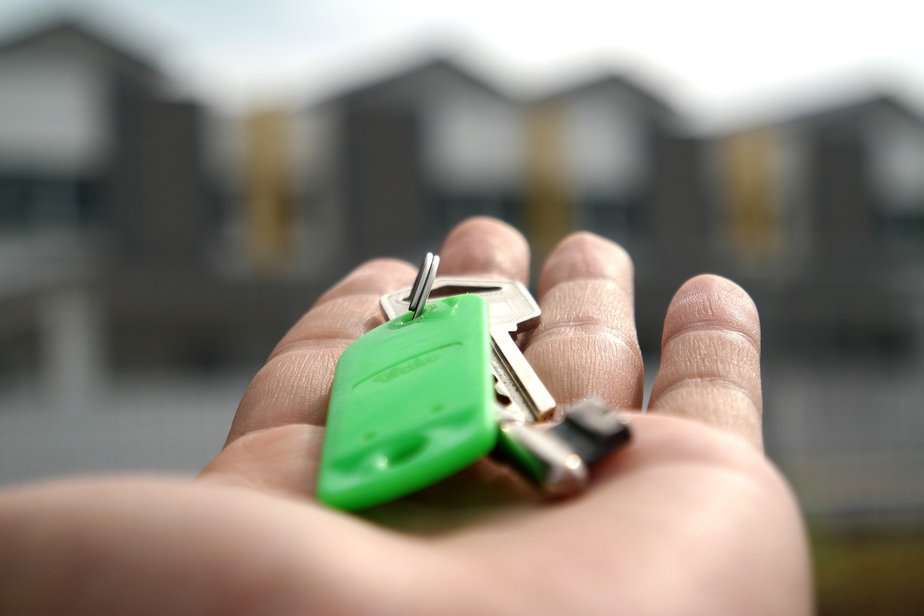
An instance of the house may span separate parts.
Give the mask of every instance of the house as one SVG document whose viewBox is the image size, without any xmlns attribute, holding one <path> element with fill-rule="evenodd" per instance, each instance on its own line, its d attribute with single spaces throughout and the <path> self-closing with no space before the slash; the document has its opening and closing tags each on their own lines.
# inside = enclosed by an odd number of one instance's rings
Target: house
<svg viewBox="0 0 924 616">
<path fill-rule="evenodd" d="M 651 239 L 657 217 L 653 210 L 662 152 L 662 141 L 675 132 L 676 114 L 665 99 L 627 76 L 608 72 L 587 78 L 530 101 L 530 180 L 537 186 L 529 192 L 535 196 L 531 209 L 542 211 L 551 207 L 549 199 L 558 196 L 566 213 L 562 218 L 563 231 L 573 228 L 588 228 L 632 246 L 642 238 Z"/>
<path fill-rule="evenodd" d="M 91 225 L 100 223 L 109 216 L 106 193 L 111 175 L 116 132 L 112 125 L 120 104 L 131 91 L 138 98 L 156 89 L 161 76 L 154 67 L 131 53 L 116 48 L 83 25 L 69 21 L 61 21 L 28 30 L 0 43 L 0 77 L 4 85 L 0 95 L 0 191 L 3 195 L 2 223 L 7 225 Z"/>
<path fill-rule="evenodd" d="M 682 117 L 662 95 L 627 75 L 604 71 L 532 100 L 529 105 L 528 200 L 527 229 L 538 257 L 545 255 L 562 236 L 573 229 L 588 229 L 617 241 L 632 254 L 637 273 L 636 280 L 637 323 L 640 339 L 647 348 L 658 348 L 664 307 L 677 287 L 686 278 L 706 268 L 710 236 L 702 174 L 704 167 L 704 140 L 690 135 Z"/>
<path fill-rule="evenodd" d="M 64 19 L 37 26 L 0 43 L 0 255 L 0 379 L 39 378 L 51 400 L 49 406 L 75 407 L 92 406 L 93 392 L 115 374 L 144 369 L 204 368 L 219 363 L 256 364 L 300 311 L 316 288 L 249 278 L 234 281 L 227 276 L 221 259 L 212 258 L 220 241 L 214 198 L 215 167 L 207 153 L 205 112 L 199 103 L 174 96 L 175 83 L 133 46 L 120 42 L 117 34 L 100 30 L 87 22 Z"/>
<path fill-rule="evenodd" d="M 134 50 L 82 22 L 63 19 L 28 29 L 0 43 L 0 79 L 4 85 L 0 95 L 0 225 L 13 229 L 28 228 L 38 232 L 52 228 L 72 231 L 118 227 L 117 250 L 127 254 L 183 259 L 198 250 L 201 223 L 196 206 L 204 189 L 199 172 L 198 108 L 190 103 L 173 100 L 165 91 L 166 83 L 159 69 Z"/>
<path fill-rule="evenodd" d="M 700 255 L 707 226 L 701 184 L 703 144 L 681 132 L 680 118 L 665 100 L 624 75 L 604 73 L 532 99 L 511 96 L 455 61 L 438 56 L 344 90 L 306 108 L 294 118 L 290 133 L 305 147 L 291 155 L 297 161 L 288 192 L 305 196 L 294 209 L 312 219 L 319 232 L 309 245 L 317 259 L 339 252 L 342 267 L 376 255 L 393 255 L 416 260 L 425 249 L 434 249 L 446 231 L 468 215 L 487 214 L 500 217 L 522 228 L 531 241 L 537 266 L 558 239 L 577 228 L 589 228 L 622 242 L 634 254 L 647 286 L 640 293 L 642 304 L 661 302 L 703 260 Z M 639 325 L 655 341 L 661 324 L 654 309 Z M 268 220 L 284 220 L 286 216 L 263 216 Z"/>
<path fill-rule="evenodd" d="M 489 213 L 519 225 L 523 217 L 525 139 L 520 103 L 457 62 L 436 56 L 375 80 L 351 87 L 304 110 L 300 122 L 314 137 L 303 173 L 316 181 L 312 190 L 318 215 L 337 228 L 337 243 L 345 262 L 354 263 L 376 255 L 394 255 L 416 260 L 425 248 L 432 249 L 448 229 L 467 216 Z"/>
<path fill-rule="evenodd" d="M 918 269 L 923 255 L 920 242 L 924 208 L 924 119 L 892 95 L 874 92 L 833 104 L 796 113 L 779 120 L 749 123 L 713 137 L 708 148 L 710 205 L 722 251 L 720 260 L 737 263 L 736 275 L 755 282 L 758 289 L 773 289 L 776 298 L 767 297 L 768 313 L 778 310 L 785 335 L 791 343 L 819 348 L 858 345 L 892 351 L 915 343 L 906 323 L 914 320 L 913 304 L 905 294 L 903 282 Z"/>
</svg>

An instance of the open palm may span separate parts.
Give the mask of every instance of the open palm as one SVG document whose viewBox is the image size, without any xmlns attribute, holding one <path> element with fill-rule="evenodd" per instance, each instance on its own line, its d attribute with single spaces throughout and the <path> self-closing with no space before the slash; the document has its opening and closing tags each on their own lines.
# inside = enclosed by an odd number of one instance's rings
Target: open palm
<svg viewBox="0 0 924 616">
<path fill-rule="evenodd" d="M 410 284 L 415 272 L 408 263 L 377 259 L 358 268 L 325 294 L 284 337 L 244 394 L 225 447 L 196 480 L 132 477 L 54 482 L 0 493 L 0 613 L 150 614 L 463 613 L 797 614 L 811 612 L 810 575 L 803 528 L 790 489 L 762 454 L 758 315 L 747 293 L 725 279 L 704 275 L 688 281 L 675 295 L 665 320 L 660 369 L 647 413 L 634 416 L 634 443 L 597 466 L 592 487 L 578 498 L 545 504 L 506 469 L 483 462 L 429 490 L 358 516 L 330 510 L 312 501 L 331 379 L 339 355 L 352 340 L 380 323 L 379 295 Z M 595 395 L 617 408 L 638 409 L 643 401 L 643 366 L 634 325 L 632 265 L 623 249 L 592 234 L 580 233 L 566 238 L 546 261 L 538 286 L 543 322 L 526 343 L 525 354 L 560 404 Z M 504 223 L 484 218 L 468 220 L 450 233 L 441 250 L 441 273 L 527 280 L 530 252 L 521 235 Z"/>
</svg>

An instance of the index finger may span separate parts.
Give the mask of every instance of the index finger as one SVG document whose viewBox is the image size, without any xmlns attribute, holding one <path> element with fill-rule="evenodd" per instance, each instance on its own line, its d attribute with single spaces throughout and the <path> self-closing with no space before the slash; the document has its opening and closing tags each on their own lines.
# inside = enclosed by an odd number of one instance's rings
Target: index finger
<svg viewBox="0 0 924 616">
<path fill-rule="evenodd" d="M 354 339 L 383 321 L 378 302 L 380 295 L 395 288 L 407 285 L 414 275 L 414 269 L 407 263 L 391 259 L 379 259 L 364 263 L 319 298 L 314 307 L 295 324 L 276 346 L 266 363 L 253 378 L 240 403 L 223 450 L 203 471 L 201 476 L 209 479 L 242 484 L 264 490 L 276 490 L 298 495 L 311 495 L 323 434 L 331 383 L 339 356 Z"/>
<path fill-rule="evenodd" d="M 257 373 L 246 390 L 232 424 L 228 439 L 228 443 L 249 432 L 289 424 L 324 425 L 326 418 L 327 401 L 335 367 L 341 353 L 354 339 L 383 322 L 378 300 L 383 293 L 410 284 L 415 272 L 413 267 L 402 261 L 391 259 L 377 259 L 361 265 L 319 298 L 318 302 L 286 334 L 272 352 L 267 362 Z"/>
</svg>

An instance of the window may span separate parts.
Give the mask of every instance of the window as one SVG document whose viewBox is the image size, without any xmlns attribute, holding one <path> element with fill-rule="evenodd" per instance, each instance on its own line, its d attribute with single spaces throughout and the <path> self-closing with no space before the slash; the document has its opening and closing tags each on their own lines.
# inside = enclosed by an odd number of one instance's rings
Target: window
<svg viewBox="0 0 924 616">
<path fill-rule="evenodd" d="M 98 224 L 105 221 L 106 215 L 100 181 L 89 178 L 78 179 L 19 174 L 0 175 L 0 226 L 15 227 L 82 226 Z"/>
</svg>

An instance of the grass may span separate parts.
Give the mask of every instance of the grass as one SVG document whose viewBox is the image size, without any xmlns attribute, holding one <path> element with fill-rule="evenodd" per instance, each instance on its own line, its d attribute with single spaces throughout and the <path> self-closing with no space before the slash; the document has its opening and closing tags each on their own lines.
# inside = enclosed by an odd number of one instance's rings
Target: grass
<svg viewBox="0 0 924 616">
<path fill-rule="evenodd" d="M 888 616 L 902 614 L 924 614 L 924 530 L 883 532 L 839 533 L 813 527 L 812 540 L 819 616 L 864 615 Z"/>
</svg>

